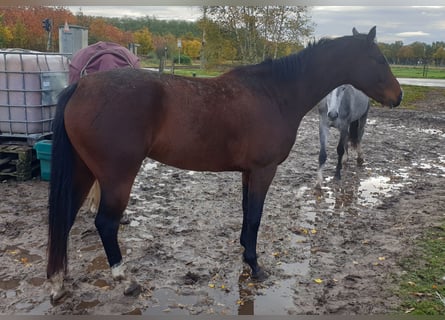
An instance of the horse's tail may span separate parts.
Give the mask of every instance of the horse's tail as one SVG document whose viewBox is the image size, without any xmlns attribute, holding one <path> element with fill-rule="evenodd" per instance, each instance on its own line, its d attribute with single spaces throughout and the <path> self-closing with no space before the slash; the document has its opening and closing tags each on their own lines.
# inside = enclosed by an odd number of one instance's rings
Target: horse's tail
<svg viewBox="0 0 445 320">
<path fill-rule="evenodd" d="M 61 92 L 58 102 L 54 121 L 53 122 L 52 147 L 51 169 L 49 203 L 48 255 L 47 276 L 49 278 L 62 270 L 67 271 L 67 245 L 69 231 L 76 214 L 75 210 L 77 209 L 73 199 L 73 171 L 74 155 L 72 145 L 68 137 L 65 127 L 64 118 L 65 108 L 70 98 L 76 89 L 78 84 L 72 84 Z"/>
<path fill-rule="evenodd" d="M 354 120 L 356 121 L 351 122 L 349 130 L 349 140 L 354 149 L 355 148 L 356 148 L 359 142 L 359 120 Z"/>
</svg>

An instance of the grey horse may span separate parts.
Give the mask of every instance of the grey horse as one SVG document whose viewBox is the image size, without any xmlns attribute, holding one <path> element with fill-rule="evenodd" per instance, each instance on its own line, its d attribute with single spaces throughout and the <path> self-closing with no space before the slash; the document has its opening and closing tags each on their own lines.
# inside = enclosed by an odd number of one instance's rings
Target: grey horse
<svg viewBox="0 0 445 320">
<path fill-rule="evenodd" d="M 326 147 L 330 127 L 334 127 L 338 129 L 340 133 L 339 142 L 337 146 L 338 161 L 336 167 L 335 178 L 339 180 L 341 177 L 342 164 L 347 161 L 348 151 L 348 142 L 350 141 L 353 148 L 357 149 L 357 162 L 359 165 L 363 164 L 363 155 L 360 144 L 363 136 L 369 108 L 370 106 L 370 99 L 364 93 L 350 85 L 343 85 L 336 88 L 320 101 L 318 105 L 319 115 L 319 133 L 320 141 L 319 164 L 316 187 L 321 189 L 323 178 L 322 172 L 327 158 Z"/>
</svg>

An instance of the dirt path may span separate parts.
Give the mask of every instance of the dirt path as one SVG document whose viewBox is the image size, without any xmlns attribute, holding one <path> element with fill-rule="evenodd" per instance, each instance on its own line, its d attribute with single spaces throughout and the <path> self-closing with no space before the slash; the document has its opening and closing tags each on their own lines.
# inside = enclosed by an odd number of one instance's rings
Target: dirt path
<svg viewBox="0 0 445 320">
<path fill-rule="evenodd" d="M 0 313 L 5 314 L 235 314 L 364 314 L 392 312 L 399 302 L 394 292 L 396 278 L 401 272 L 398 261 L 411 250 L 411 243 L 428 228 L 443 222 L 445 203 L 445 107 L 443 98 L 434 97 L 429 101 L 419 105 L 420 111 L 373 108 L 370 113 L 364 139 L 365 164 L 360 168 L 355 164 L 353 151 L 340 183 L 334 182 L 335 146 L 331 143 L 322 195 L 314 192 L 318 152 L 318 114 L 312 111 L 305 117 L 299 130 L 296 143 L 287 161 L 280 166 L 267 197 L 260 231 L 258 248 L 261 263 L 271 276 L 265 283 L 255 284 L 245 275 L 238 241 L 241 222 L 241 185 L 239 173 L 201 173 L 182 171 L 149 161 L 145 162 L 137 178 L 127 211 L 131 223 L 121 227 L 120 240 L 124 255 L 132 274 L 143 285 L 143 292 L 137 297 L 123 297 L 123 285 L 112 281 L 101 244 L 93 224 L 94 217 L 84 210 L 79 215 L 71 234 L 70 247 L 70 274 L 66 282 L 72 293 L 54 307 L 49 300 L 45 280 L 46 223 L 48 183 L 37 180 L 25 182 L 5 181 L 0 183 L 0 259 Z M 331 142 L 338 137 L 332 129 Z"/>
</svg>

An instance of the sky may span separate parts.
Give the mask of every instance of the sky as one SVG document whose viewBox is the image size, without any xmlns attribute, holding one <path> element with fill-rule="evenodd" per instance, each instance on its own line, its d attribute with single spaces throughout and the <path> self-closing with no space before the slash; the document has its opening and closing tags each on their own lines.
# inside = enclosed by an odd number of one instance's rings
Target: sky
<svg viewBox="0 0 445 320">
<path fill-rule="evenodd" d="M 405 44 L 410 44 L 416 41 L 430 44 L 437 41 L 445 41 L 445 1 L 443 6 L 316 6 L 310 7 L 309 15 L 315 24 L 314 39 L 318 40 L 322 37 L 334 37 L 352 34 L 352 28 L 356 27 L 358 31 L 364 33 L 369 31 L 373 26 L 377 26 L 377 41 L 381 42 L 390 43 L 401 41 Z M 201 14 L 200 8 L 196 6 L 128 6 L 124 7 L 110 6 L 72 6 L 68 8 L 75 13 L 80 9 L 85 15 L 116 17 L 141 17 L 148 16 L 160 19 L 176 19 L 194 21 L 200 18 Z"/>
</svg>

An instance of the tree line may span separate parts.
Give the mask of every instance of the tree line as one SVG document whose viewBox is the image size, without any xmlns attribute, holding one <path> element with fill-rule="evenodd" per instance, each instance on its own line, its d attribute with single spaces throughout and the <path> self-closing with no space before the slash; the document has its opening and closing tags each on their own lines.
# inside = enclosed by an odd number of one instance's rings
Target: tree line
<svg viewBox="0 0 445 320">
<path fill-rule="evenodd" d="M 58 28 L 66 23 L 88 28 L 90 44 L 100 41 L 110 41 L 126 46 L 130 43 L 139 43 L 138 54 L 146 56 L 154 56 L 171 59 L 181 53 L 199 61 L 206 66 L 215 66 L 226 62 L 255 63 L 268 58 L 277 58 L 301 50 L 306 40 L 312 37 L 315 26 L 308 14 L 308 8 L 303 6 L 210 6 L 201 8 L 202 18 L 195 22 L 171 20 L 167 21 L 148 16 L 136 18 L 125 17 L 117 18 L 94 17 L 83 14 L 80 8 L 75 14 L 63 7 L 27 6 L 17 6 L 15 7 L 0 7 L 0 48 L 21 48 L 47 52 L 47 31 L 43 28 L 42 21 L 49 18 L 52 22 L 52 46 L 49 51 L 58 52 Z M 397 64 L 411 64 L 430 63 L 438 65 L 445 65 L 445 42 L 440 41 L 429 44 L 418 42 L 406 45 L 399 41 L 390 44 L 378 43 L 390 63 Z M 181 48 L 177 48 L 180 38 Z"/>
<path fill-rule="evenodd" d="M 432 64 L 438 66 L 445 66 L 445 41 L 439 41 L 428 44 L 420 42 L 415 42 L 405 46 L 402 41 L 397 41 L 390 44 L 382 43 L 378 43 L 383 53 L 386 57 L 389 63 L 394 64 L 414 65 L 423 64 Z"/>
</svg>

